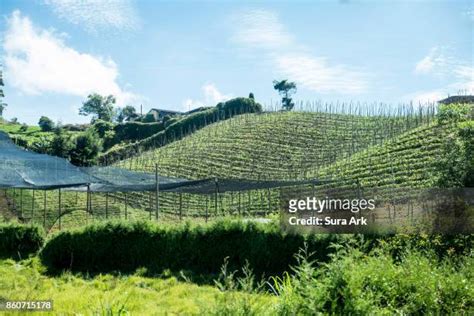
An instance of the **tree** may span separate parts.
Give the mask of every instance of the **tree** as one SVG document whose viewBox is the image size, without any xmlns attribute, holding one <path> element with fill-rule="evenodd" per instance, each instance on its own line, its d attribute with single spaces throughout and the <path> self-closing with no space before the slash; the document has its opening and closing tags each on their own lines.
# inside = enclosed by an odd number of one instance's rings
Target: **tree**
<svg viewBox="0 0 474 316">
<path fill-rule="evenodd" d="M 70 151 L 72 147 L 72 143 L 70 137 L 64 133 L 63 129 L 61 127 L 57 127 L 55 131 L 55 135 L 52 140 L 51 143 L 51 154 L 60 157 L 64 158 L 68 158 L 69 156 L 69 151 Z"/>
<path fill-rule="evenodd" d="M 144 117 L 143 116 L 141 121 L 144 123 L 151 123 L 156 122 L 155 116 L 151 113 L 147 113 Z"/>
<path fill-rule="evenodd" d="M 83 103 L 82 107 L 80 109 L 79 114 L 84 116 L 93 115 L 92 121 L 99 119 L 106 121 L 111 121 L 114 116 L 114 107 L 116 100 L 114 96 L 110 95 L 106 97 L 102 96 L 98 94 L 94 93 L 94 94 L 89 95 L 87 101 Z"/>
<path fill-rule="evenodd" d="M 128 105 L 121 109 L 118 115 L 117 120 L 120 122 L 126 121 L 130 121 L 138 117 L 139 116 L 134 107 L 130 105 Z"/>
<path fill-rule="evenodd" d="M 97 158 L 102 148 L 102 143 L 96 132 L 92 128 L 75 138 L 75 146 L 70 150 L 71 161 L 74 165 L 83 166 L 90 166 L 97 162 Z"/>
<path fill-rule="evenodd" d="M 53 130 L 54 128 L 54 122 L 49 118 L 45 116 L 41 116 L 38 123 L 39 126 L 43 132 L 48 132 Z"/>
<path fill-rule="evenodd" d="M 3 74 L 1 69 L 0 72 L 0 117 L 4 116 L 3 115 L 3 112 L 5 109 L 7 105 L 7 104 L 3 102 L 4 93 L 3 90 L 4 83 L 3 80 Z"/>
<path fill-rule="evenodd" d="M 295 82 L 289 82 L 287 79 L 279 81 L 275 80 L 273 81 L 273 85 L 274 89 L 278 91 L 278 92 L 282 97 L 282 108 L 285 110 L 290 111 L 294 108 L 294 104 L 291 97 L 292 94 L 296 93 L 297 90 Z"/>
</svg>

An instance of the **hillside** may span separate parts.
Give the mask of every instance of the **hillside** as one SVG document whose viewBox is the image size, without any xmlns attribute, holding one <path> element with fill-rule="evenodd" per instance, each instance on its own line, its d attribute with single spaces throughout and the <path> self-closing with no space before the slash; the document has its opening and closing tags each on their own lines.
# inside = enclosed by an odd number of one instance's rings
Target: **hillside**
<svg viewBox="0 0 474 316">
<path fill-rule="evenodd" d="M 195 179 L 215 176 L 220 177 L 254 179 L 302 179 L 314 175 L 316 171 L 337 161 L 341 161 L 371 146 L 380 145 L 385 141 L 430 121 L 432 117 L 407 116 L 403 117 L 386 117 L 376 116 L 368 117 L 351 115 L 299 112 L 275 112 L 259 114 L 241 115 L 230 120 L 210 125 L 181 140 L 118 163 L 122 167 L 127 168 L 152 171 L 157 163 L 160 174 Z"/>
</svg>

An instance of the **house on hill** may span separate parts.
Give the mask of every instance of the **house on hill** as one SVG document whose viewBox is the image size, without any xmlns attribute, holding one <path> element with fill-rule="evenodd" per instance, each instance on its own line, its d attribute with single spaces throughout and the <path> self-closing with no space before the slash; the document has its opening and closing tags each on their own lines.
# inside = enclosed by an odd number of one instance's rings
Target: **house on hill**
<svg viewBox="0 0 474 316">
<path fill-rule="evenodd" d="M 185 114 L 185 113 L 182 112 L 169 110 L 152 108 L 146 115 L 147 116 L 151 116 L 152 114 L 156 122 L 157 121 L 162 121 L 165 116 L 168 116 L 173 117 L 173 116 Z"/>
<path fill-rule="evenodd" d="M 146 118 L 147 117 L 153 116 L 155 122 L 162 121 L 165 116 L 169 116 L 171 117 L 179 115 L 187 115 L 206 110 L 212 107 L 199 107 L 189 111 L 183 112 L 170 110 L 153 108 L 146 114 Z"/>
<path fill-rule="evenodd" d="M 447 105 L 450 104 L 474 104 L 474 95 L 458 95 L 456 96 L 451 96 L 442 100 L 438 101 L 438 103 Z"/>
</svg>

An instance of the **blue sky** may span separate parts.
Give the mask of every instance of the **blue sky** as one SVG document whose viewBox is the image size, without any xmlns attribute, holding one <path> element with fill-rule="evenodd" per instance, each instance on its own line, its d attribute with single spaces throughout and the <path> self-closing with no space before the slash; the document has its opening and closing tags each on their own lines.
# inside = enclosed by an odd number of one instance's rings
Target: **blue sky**
<svg viewBox="0 0 474 316">
<path fill-rule="evenodd" d="M 1 58 L 5 74 L 6 118 L 17 117 L 21 122 L 36 123 L 42 114 L 65 123 L 85 122 L 90 119 L 77 115 L 78 109 L 89 93 L 114 94 L 120 106 L 131 104 L 146 110 L 152 107 L 184 110 L 203 105 L 214 105 L 220 101 L 253 92 L 260 103 L 269 104 L 279 99 L 271 84 L 274 79 L 288 79 L 297 82 L 298 91 L 294 99 L 301 100 L 380 102 L 397 103 L 410 101 L 421 102 L 437 100 L 450 94 L 474 92 L 474 9 L 472 1 L 279 1 L 222 1 L 34 0 L 13 1 L 0 0 Z"/>
</svg>

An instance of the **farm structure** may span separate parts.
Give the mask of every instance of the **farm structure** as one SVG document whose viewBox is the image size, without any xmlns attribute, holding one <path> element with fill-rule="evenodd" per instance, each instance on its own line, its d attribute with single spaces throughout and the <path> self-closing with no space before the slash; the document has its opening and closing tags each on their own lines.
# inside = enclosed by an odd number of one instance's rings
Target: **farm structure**
<svg viewBox="0 0 474 316">
<path fill-rule="evenodd" d="M 137 219 L 153 219 L 157 220 L 161 217 L 199 217 L 207 221 L 210 216 L 222 214 L 224 200 L 222 196 L 231 196 L 232 200 L 237 192 L 239 201 L 238 213 L 243 213 L 242 191 L 265 191 L 270 193 L 270 189 L 293 186 L 322 184 L 323 182 L 315 180 L 281 181 L 265 181 L 234 179 L 212 178 L 196 180 L 159 176 L 157 164 L 154 172 L 132 171 L 112 166 L 79 168 L 69 163 L 66 159 L 27 151 L 15 145 L 6 134 L 0 134 L 0 189 L 4 189 L 4 194 L 9 209 L 23 222 L 40 223 L 48 229 L 55 227 L 61 230 L 64 216 L 77 215 L 81 217 L 70 220 L 78 223 L 94 219 L 110 219 L 114 218 Z M 147 205 L 133 205 L 129 200 L 129 196 L 138 192 L 148 195 Z M 195 202 L 199 201 L 198 205 L 194 204 L 194 211 L 190 214 L 190 204 L 183 205 L 183 195 L 192 195 Z M 248 206 L 255 200 L 254 194 L 249 194 Z M 267 195 L 269 203 L 271 203 L 271 197 Z"/>
</svg>

